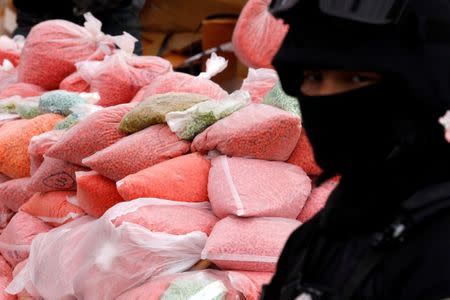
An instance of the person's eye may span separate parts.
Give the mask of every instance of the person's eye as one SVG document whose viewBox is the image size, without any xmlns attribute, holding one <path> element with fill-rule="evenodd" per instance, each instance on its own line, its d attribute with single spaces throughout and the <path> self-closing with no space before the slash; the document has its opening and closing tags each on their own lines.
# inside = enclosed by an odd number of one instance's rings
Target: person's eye
<svg viewBox="0 0 450 300">
<path fill-rule="evenodd" d="M 306 72 L 304 75 L 304 80 L 310 82 L 319 82 L 323 80 L 323 77 L 321 73 Z"/>
<path fill-rule="evenodd" d="M 377 79 L 369 76 L 360 74 L 357 74 L 351 77 L 351 79 L 352 83 L 359 84 L 371 83 L 377 81 Z"/>
</svg>

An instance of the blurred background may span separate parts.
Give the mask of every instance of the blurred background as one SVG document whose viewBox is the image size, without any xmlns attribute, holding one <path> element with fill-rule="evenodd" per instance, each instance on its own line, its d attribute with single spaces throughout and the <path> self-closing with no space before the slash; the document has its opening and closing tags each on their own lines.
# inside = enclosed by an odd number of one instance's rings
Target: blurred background
<svg viewBox="0 0 450 300">
<path fill-rule="evenodd" d="M 64 7 L 64 1 L 58 0 L 46 0 L 37 2 L 26 0 L 0 0 L 0 34 L 10 35 L 21 34 L 25 35 L 34 24 L 46 19 L 63 18 L 72 21 L 82 20 L 82 14 L 88 10 L 92 11 L 94 15 L 102 21 L 104 25 L 103 30 L 107 33 L 116 35 L 125 30 L 129 32 L 140 40 L 137 50 L 139 54 L 160 56 L 170 61 L 176 70 L 196 75 L 203 70 L 206 57 L 186 63 L 188 58 L 207 50 L 230 42 L 235 25 L 240 12 L 247 1 L 241 0 L 136 0 L 132 9 L 132 13 L 121 10 L 121 15 L 115 19 L 111 17 L 114 13 L 97 9 L 102 6 L 94 1 L 68 1 L 68 8 Z M 243 80 L 247 75 L 248 69 L 240 63 L 232 52 L 218 51 L 219 55 L 225 57 L 229 62 L 228 69 L 212 79 L 228 91 L 232 91 L 239 87 Z M 96 3 L 93 9 L 88 8 L 76 10 L 85 3 Z M 74 8 L 73 2 L 79 2 L 78 7 Z M 139 14 L 136 18 L 129 14 Z M 52 9 L 57 11 L 52 13 Z M 124 17 L 127 21 L 125 25 Z M 23 25 L 18 27 L 18 23 Z"/>
</svg>

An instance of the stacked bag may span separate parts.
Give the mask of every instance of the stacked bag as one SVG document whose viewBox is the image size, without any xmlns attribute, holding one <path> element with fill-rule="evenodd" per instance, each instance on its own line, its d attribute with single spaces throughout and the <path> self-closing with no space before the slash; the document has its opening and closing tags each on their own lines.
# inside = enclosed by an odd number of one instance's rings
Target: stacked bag
<svg viewBox="0 0 450 300">
<path fill-rule="evenodd" d="M 274 71 L 270 69 L 251 69 L 241 89 L 230 95 L 210 79 L 227 67 L 226 60 L 213 54 L 208 61 L 206 71 L 196 76 L 174 72 L 168 62 L 156 57 L 138 57 L 132 54 L 134 41 L 128 34 L 114 38 L 101 33 L 101 23 L 88 13 L 84 27 L 64 21 L 46 21 L 34 27 L 23 47 L 14 84 L 34 85 L 40 89 L 39 94 L 30 97 L 19 94 L 0 100 L 0 276 L 4 299 L 65 299 L 259 299 L 262 285 L 271 281 L 282 248 L 291 233 L 318 212 L 337 183 L 338 178 L 318 187 L 313 184 L 321 171 L 315 163 L 309 143 L 301 125 L 301 116 L 297 100 L 284 94 Z"/>
</svg>

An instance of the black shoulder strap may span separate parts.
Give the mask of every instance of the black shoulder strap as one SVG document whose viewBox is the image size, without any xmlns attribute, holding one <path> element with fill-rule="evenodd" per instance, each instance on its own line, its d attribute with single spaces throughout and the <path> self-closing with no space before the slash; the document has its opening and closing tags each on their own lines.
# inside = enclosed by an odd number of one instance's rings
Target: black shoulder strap
<svg viewBox="0 0 450 300">
<path fill-rule="evenodd" d="M 402 209 L 397 220 L 387 228 L 385 232 L 374 235 L 374 243 L 369 252 L 361 262 L 349 280 L 342 285 L 346 288 L 341 293 L 341 299 L 351 299 L 364 282 L 381 261 L 402 242 L 406 234 L 408 235 L 413 234 L 415 228 L 439 214 L 450 209 L 450 182 L 436 185 L 417 193 L 402 205 Z"/>
<path fill-rule="evenodd" d="M 420 191 L 403 203 L 402 208 L 402 212 L 409 220 L 413 226 L 420 224 L 432 218 L 437 214 L 450 208 L 450 181 L 445 183 L 437 184 Z"/>
<path fill-rule="evenodd" d="M 349 280 L 345 285 L 345 288 L 340 295 L 340 299 L 347 300 L 351 299 L 358 289 L 359 289 L 370 274 L 383 259 L 386 256 L 387 252 L 380 250 L 375 249 L 371 249 L 370 252 L 358 266 L 356 270 Z"/>
</svg>

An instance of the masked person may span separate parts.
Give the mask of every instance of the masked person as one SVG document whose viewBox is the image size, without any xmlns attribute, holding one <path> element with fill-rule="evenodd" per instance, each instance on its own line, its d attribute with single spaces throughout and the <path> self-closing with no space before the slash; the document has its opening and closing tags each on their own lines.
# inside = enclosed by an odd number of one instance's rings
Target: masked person
<svg viewBox="0 0 450 300">
<path fill-rule="evenodd" d="M 18 34 L 27 36 L 32 27 L 41 22 L 52 19 L 64 19 L 82 25 L 84 22 L 83 14 L 87 12 L 92 12 L 94 16 L 102 22 L 102 31 L 108 34 L 115 35 L 119 35 L 126 31 L 138 39 L 135 49 L 135 54 L 142 54 L 142 49 L 140 23 L 140 12 L 145 4 L 145 0 L 48 0 L 33 1 L 27 0 L 14 0 L 13 2 L 17 10 L 17 28 L 14 33 L 14 35 Z"/>
<path fill-rule="evenodd" d="M 289 24 L 290 30 L 273 63 L 280 76 L 284 90 L 299 99 L 302 112 L 303 124 L 312 144 L 316 161 L 323 170 L 322 181 L 338 173 L 342 178 L 323 210 L 291 235 L 281 256 L 272 282 L 264 288 L 262 299 L 311 299 L 404 300 L 422 299 L 433 300 L 450 298 L 450 145 L 444 140 L 444 129 L 437 121 L 450 107 L 450 0 L 406 1 L 384 0 L 278 0 L 271 4 L 274 15 Z"/>
</svg>

